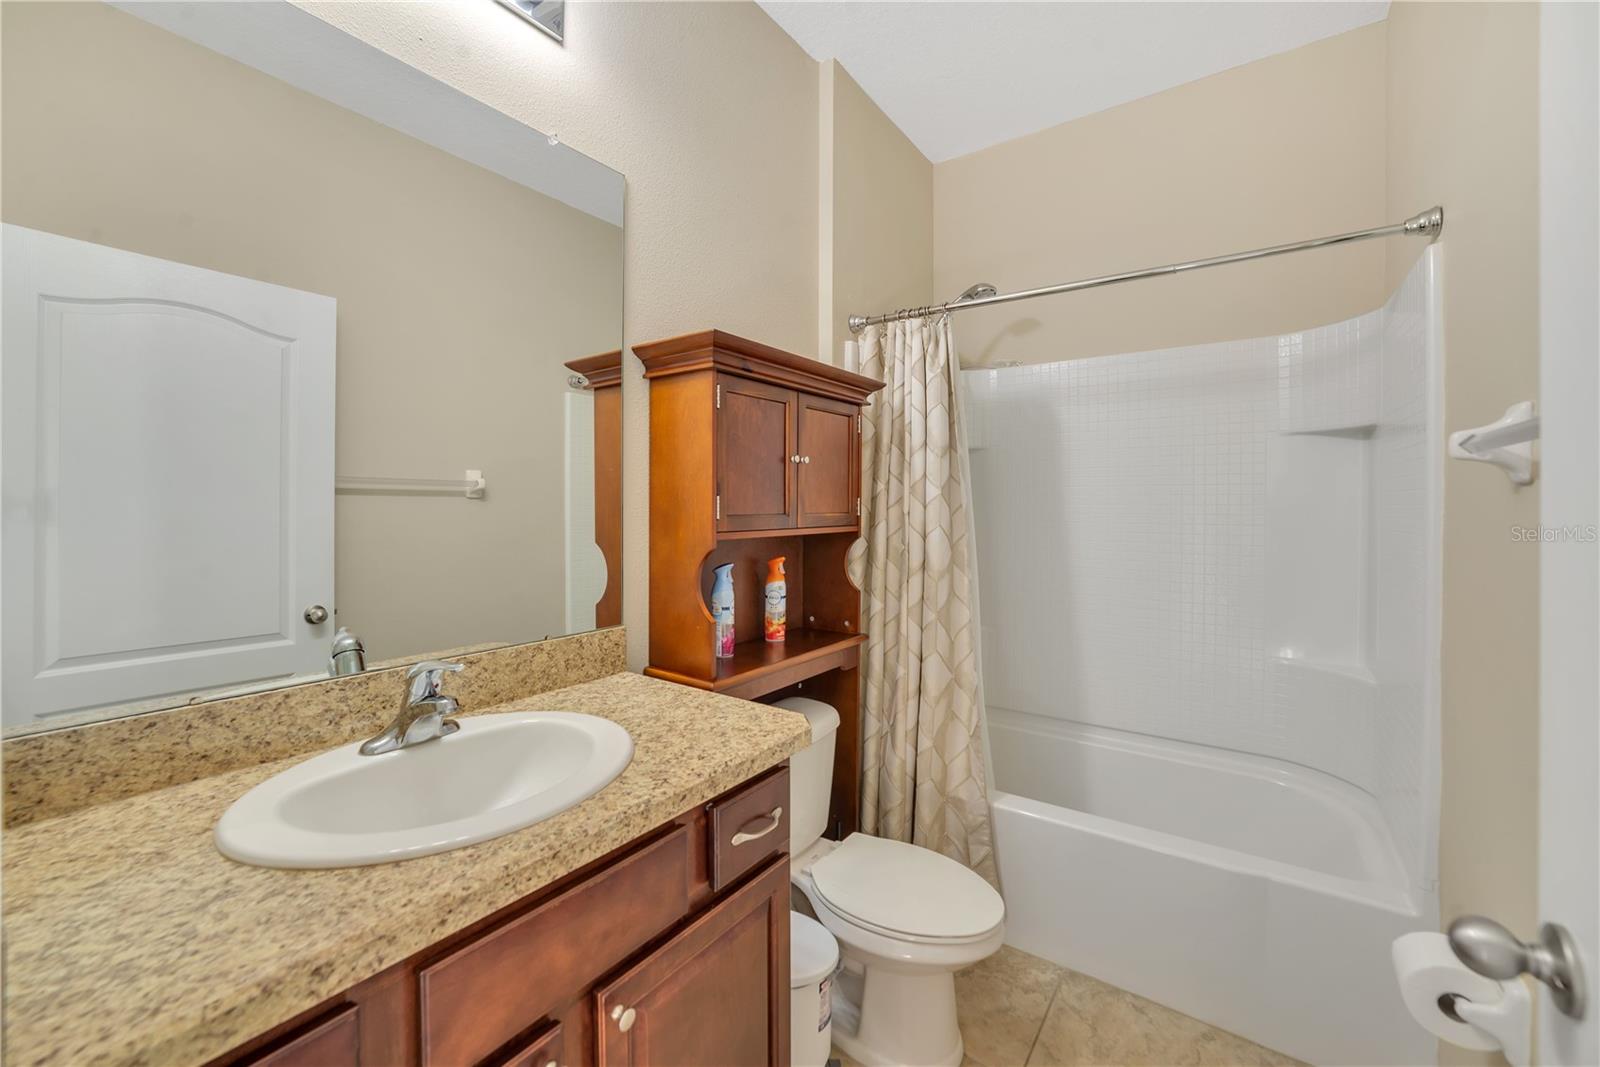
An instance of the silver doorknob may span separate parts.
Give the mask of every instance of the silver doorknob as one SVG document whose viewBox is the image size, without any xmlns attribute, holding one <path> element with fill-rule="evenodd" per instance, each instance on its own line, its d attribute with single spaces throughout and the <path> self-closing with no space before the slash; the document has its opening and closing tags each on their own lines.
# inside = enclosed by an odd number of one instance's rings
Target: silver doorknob
<svg viewBox="0 0 1600 1067">
<path fill-rule="evenodd" d="M 612 1019 L 616 1021 L 620 1031 L 627 1032 L 632 1028 L 636 1020 L 636 1011 L 632 1008 L 625 1008 L 619 1005 L 613 1008 L 611 1015 Z"/>
<path fill-rule="evenodd" d="M 1574 1020 L 1583 1018 L 1587 998 L 1580 956 L 1570 933 L 1562 926 L 1552 923 L 1542 924 L 1537 942 L 1522 942 L 1503 925 L 1482 916 L 1462 916 L 1449 925 L 1448 936 L 1453 953 L 1470 969 L 1490 979 L 1507 981 L 1526 973 L 1550 987 L 1554 1005 Z"/>
<path fill-rule="evenodd" d="M 322 605 L 316 604 L 307 608 L 304 613 L 305 621 L 313 625 L 319 625 L 327 621 L 329 617 L 329 611 Z"/>
</svg>

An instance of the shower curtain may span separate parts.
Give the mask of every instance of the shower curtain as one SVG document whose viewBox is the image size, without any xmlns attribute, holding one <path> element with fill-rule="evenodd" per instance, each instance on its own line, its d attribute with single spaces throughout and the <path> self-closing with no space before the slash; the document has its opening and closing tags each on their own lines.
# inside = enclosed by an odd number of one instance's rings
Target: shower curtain
<svg viewBox="0 0 1600 1067">
<path fill-rule="evenodd" d="M 857 562 L 866 602 L 861 820 L 865 832 L 926 847 L 962 862 L 992 882 L 996 880 L 988 807 L 979 676 L 975 567 L 970 549 L 970 497 L 957 404 L 959 372 L 948 315 L 868 327 L 861 340 L 862 372 L 886 382 L 867 409 L 863 429 L 862 552 Z"/>
</svg>

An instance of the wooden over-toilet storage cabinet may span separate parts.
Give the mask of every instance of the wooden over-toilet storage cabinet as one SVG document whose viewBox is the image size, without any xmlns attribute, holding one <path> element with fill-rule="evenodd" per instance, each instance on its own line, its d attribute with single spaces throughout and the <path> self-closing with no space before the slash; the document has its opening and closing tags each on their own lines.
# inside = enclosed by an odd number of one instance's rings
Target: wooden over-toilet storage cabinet
<svg viewBox="0 0 1600 1067">
<path fill-rule="evenodd" d="M 829 834 L 846 834 L 856 829 L 859 755 L 860 592 L 848 577 L 845 560 L 860 531 L 862 409 L 881 382 L 716 329 L 634 347 L 650 383 L 650 676 L 745 698 L 771 700 L 795 693 L 816 697 L 840 710 Z M 734 563 L 736 646 L 732 659 L 714 657 L 714 622 L 708 607 L 714 568 Z M 762 639 L 763 593 L 767 559 L 784 555 L 788 592 L 788 637 L 781 645 Z"/>
</svg>

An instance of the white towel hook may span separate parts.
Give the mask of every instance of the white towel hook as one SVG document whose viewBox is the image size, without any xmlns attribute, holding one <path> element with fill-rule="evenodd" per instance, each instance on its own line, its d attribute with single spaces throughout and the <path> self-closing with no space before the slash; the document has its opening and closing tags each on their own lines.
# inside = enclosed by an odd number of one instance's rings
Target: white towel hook
<svg viewBox="0 0 1600 1067">
<path fill-rule="evenodd" d="M 1448 452 L 1452 458 L 1491 463 L 1505 470 L 1513 485 L 1528 485 L 1534 481 L 1532 443 L 1539 435 L 1539 419 L 1530 400 L 1511 405 L 1501 419 L 1483 426 L 1450 434 Z"/>
</svg>

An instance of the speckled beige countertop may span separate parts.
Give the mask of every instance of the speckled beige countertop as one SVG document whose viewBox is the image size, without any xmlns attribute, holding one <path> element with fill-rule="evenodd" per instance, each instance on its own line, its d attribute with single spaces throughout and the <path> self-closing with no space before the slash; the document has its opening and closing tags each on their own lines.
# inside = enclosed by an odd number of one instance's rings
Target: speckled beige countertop
<svg viewBox="0 0 1600 1067">
<path fill-rule="evenodd" d="M 614 783 L 577 807 L 527 829 L 468 848 L 394 864 L 324 871 L 290 871 L 250 867 L 225 859 L 213 846 L 212 825 L 229 804 L 249 788 L 305 757 L 236 770 L 6 831 L 4 839 L 4 1052 L 8 1066 L 144 1064 L 166 1067 L 201 1063 L 574 870 L 790 756 L 810 739 L 802 716 L 631 674 L 617 674 L 479 711 L 566 709 L 600 715 L 626 727 L 636 743 L 632 763 Z"/>
</svg>

